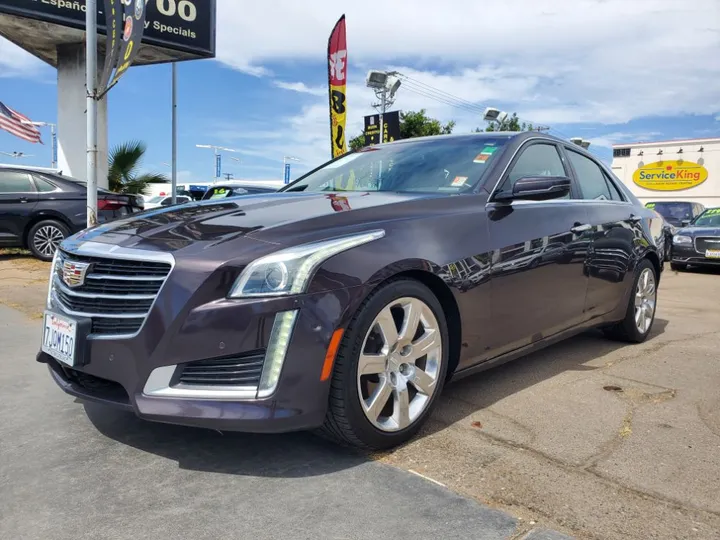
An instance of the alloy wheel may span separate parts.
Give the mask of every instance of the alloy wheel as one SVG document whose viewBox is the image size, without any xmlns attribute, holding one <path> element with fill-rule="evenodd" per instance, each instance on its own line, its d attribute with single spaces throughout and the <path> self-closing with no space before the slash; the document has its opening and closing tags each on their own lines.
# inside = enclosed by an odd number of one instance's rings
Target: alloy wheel
<svg viewBox="0 0 720 540">
<path fill-rule="evenodd" d="M 60 229 L 52 225 L 44 225 L 37 230 L 33 238 L 33 244 L 38 253 L 46 257 L 53 257 L 58 246 L 64 239 L 64 234 Z"/>
<path fill-rule="evenodd" d="M 442 337 L 437 319 L 428 305 L 417 298 L 406 297 L 395 300 L 383 308 L 375 318 L 364 340 L 358 363 L 357 382 L 361 405 L 367 419 L 377 428 L 385 432 L 393 432 L 405 429 L 418 419 L 427 408 L 438 385 L 438 378 L 441 372 L 442 352 Z"/>
<path fill-rule="evenodd" d="M 634 306 L 635 304 L 635 321 L 637 329 L 641 334 L 645 334 L 649 329 L 652 323 L 656 306 L 656 299 L 657 289 L 654 274 L 650 268 L 644 268 L 638 280 L 636 288 Z"/>
</svg>

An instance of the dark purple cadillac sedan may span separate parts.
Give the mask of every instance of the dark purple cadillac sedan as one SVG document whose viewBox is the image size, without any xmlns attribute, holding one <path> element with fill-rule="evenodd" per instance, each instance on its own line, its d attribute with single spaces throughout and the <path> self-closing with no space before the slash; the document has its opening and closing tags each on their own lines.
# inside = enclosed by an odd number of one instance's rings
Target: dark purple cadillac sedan
<svg viewBox="0 0 720 540">
<path fill-rule="evenodd" d="M 57 384 L 70 395 L 130 411 L 148 420 L 225 430 L 260 432 L 316 430 L 337 441 L 366 448 L 388 448 L 410 439 L 425 421 L 446 382 L 513 359 L 592 327 L 603 328 L 609 337 L 634 342 L 645 341 L 653 325 L 661 266 L 657 245 L 663 238 L 661 219 L 628 192 L 605 165 L 577 145 L 535 132 L 448 136 L 402 141 L 347 154 L 314 170 L 277 193 L 207 201 L 150 211 L 90 229 L 64 240 L 53 261 L 39 362 L 45 363 Z"/>
</svg>

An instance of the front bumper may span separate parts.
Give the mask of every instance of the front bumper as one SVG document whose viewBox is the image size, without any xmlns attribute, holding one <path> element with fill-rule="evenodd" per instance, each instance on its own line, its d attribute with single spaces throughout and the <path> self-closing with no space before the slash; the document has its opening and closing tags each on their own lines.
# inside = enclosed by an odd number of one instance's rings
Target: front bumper
<svg viewBox="0 0 720 540">
<path fill-rule="evenodd" d="M 48 364 L 53 379 L 67 393 L 81 399 L 132 411 L 140 418 L 153 421 L 231 431 L 266 432 L 282 432 L 315 428 L 323 423 L 327 407 L 329 381 L 321 381 L 321 373 L 332 333 L 339 327 L 353 299 L 354 289 L 341 289 L 296 297 L 258 300 L 219 300 L 200 305 L 172 320 L 165 320 L 162 305 L 167 288 L 159 298 L 144 327 L 135 337 L 116 339 L 88 339 L 84 353 L 85 364 L 68 368 L 41 351 L 36 360 Z M 222 357 L 242 356 L 252 352 L 268 351 L 277 313 L 297 311 L 276 389 L 267 397 L 259 397 L 247 387 L 223 387 L 194 386 L 180 383 L 173 374 L 194 363 Z M 158 384 L 158 373 L 169 373 L 166 385 Z"/>
<path fill-rule="evenodd" d="M 671 259 L 672 263 L 699 266 L 720 267 L 720 259 L 706 258 L 704 253 L 700 253 L 695 249 L 694 245 L 678 244 L 673 244 Z"/>
</svg>

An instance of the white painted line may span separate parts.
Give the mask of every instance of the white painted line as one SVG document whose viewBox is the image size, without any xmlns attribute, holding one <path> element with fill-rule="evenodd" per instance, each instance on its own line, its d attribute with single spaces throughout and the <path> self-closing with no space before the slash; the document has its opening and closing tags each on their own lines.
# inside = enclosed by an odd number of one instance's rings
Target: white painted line
<svg viewBox="0 0 720 540">
<path fill-rule="evenodd" d="M 438 485 L 442 487 L 448 487 L 440 482 L 420 473 L 414 470 L 410 469 L 409 468 L 409 472 L 418 476 L 422 478 Z"/>
</svg>

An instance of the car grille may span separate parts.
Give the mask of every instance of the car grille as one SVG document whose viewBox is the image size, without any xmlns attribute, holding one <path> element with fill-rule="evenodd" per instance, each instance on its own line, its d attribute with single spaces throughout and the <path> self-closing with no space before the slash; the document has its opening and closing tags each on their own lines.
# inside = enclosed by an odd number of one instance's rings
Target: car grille
<svg viewBox="0 0 720 540">
<path fill-rule="evenodd" d="M 178 370 L 177 383 L 185 385 L 216 386 L 258 386 L 259 384 L 265 357 L 265 350 L 259 350 L 237 356 L 202 360 L 180 365 Z"/>
<path fill-rule="evenodd" d="M 697 252 L 703 254 L 709 249 L 720 250 L 720 237 L 696 237 L 695 242 L 695 247 Z"/>
<path fill-rule="evenodd" d="M 92 335 L 119 336 L 135 334 L 142 326 L 155 300 L 171 269 L 171 264 L 162 262 L 83 256 L 60 251 L 54 278 L 54 299 L 67 313 L 92 319 Z M 68 287 L 62 280 L 62 267 L 65 262 L 76 262 L 90 264 L 82 284 L 76 287 Z"/>
</svg>

